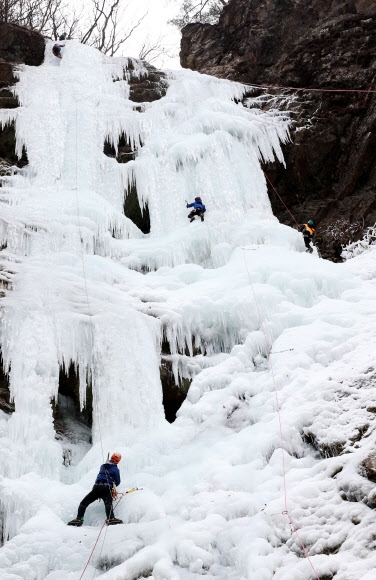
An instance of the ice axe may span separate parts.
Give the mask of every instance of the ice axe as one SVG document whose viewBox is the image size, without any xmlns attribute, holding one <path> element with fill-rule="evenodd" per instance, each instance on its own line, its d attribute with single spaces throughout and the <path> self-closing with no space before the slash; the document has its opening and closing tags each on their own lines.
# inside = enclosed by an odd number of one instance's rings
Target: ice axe
<svg viewBox="0 0 376 580">
<path fill-rule="evenodd" d="M 135 487 L 135 488 L 130 489 L 124 492 L 118 494 L 118 495 L 123 496 L 130 493 L 137 491 L 140 491 L 144 489 L 142 488 Z"/>
</svg>

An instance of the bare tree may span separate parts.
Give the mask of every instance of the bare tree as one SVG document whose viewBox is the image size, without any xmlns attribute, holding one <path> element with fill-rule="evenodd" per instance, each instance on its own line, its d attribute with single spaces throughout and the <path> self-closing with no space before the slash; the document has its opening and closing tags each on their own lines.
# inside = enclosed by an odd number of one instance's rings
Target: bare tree
<svg viewBox="0 0 376 580">
<path fill-rule="evenodd" d="M 17 0 L 3 0 L 3 1 L 0 5 L 0 22 L 12 22 L 14 19 L 17 12 Z"/>
<path fill-rule="evenodd" d="M 63 5 L 58 9 L 51 12 L 51 16 L 47 23 L 45 35 L 56 40 L 63 31 L 68 39 L 72 38 L 78 35 L 79 28 L 83 17 L 83 10 L 77 12 L 76 9 L 66 5 Z M 55 0 L 56 4 L 62 0 Z"/>
<path fill-rule="evenodd" d="M 140 48 L 138 58 L 141 60 L 145 60 L 151 64 L 157 60 L 162 59 L 162 64 L 158 64 L 161 68 L 163 65 L 163 57 L 169 58 L 173 58 L 175 55 L 172 48 L 169 44 L 166 44 L 166 37 L 161 34 L 153 39 L 149 35 L 145 38 Z"/>
<path fill-rule="evenodd" d="M 0 5 L 0 22 L 13 22 L 25 25 L 30 21 L 35 13 L 39 8 L 40 0 L 4 0 Z"/>
<path fill-rule="evenodd" d="M 127 29 L 123 28 L 120 23 L 123 19 L 123 14 L 127 6 L 121 7 L 121 0 L 92 0 L 92 15 L 89 26 L 86 31 L 81 33 L 80 39 L 82 43 L 98 48 L 103 53 L 113 56 L 119 49 L 130 37 L 139 26 L 147 15 L 147 12 L 142 16 Z"/>
<path fill-rule="evenodd" d="M 177 16 L 169 21 L 172 24 L 181 29 L 188 24 L 193 22 L 210 23 L 216 23 L 218 20 L 223 8 L 228 2 L 225 0 L 180 0 L 180 8 Z"/>
<path fill-rule="evenodd" d="M 0 22 L 12 22 L 38 31 L 45 36 L 55 39 L 63 32 L 67 32 L 67 38 L 77 37 L 83 43 L 94 47 L 106 54 L 113 56 L 124 44 L 141 24 L 148 12 L 125 28 L 122 23 L 127 21 L 124 16 L 127 6 L 124 0 L 91 0 L 91 13 L 87 14 L 82 10 L 78 12 L 65 0 L 0 0 Z"/>
<path fill-rule="evenodd" d="M 75 33 L 82 15 L 77 13 L 63 0 L 4 0 L 0 5 L 0 22 L 12 22 L 38 31 L 43 35 L 57 39 L 58 33 L 65 29 L 68 36 Z"/>
</svg>

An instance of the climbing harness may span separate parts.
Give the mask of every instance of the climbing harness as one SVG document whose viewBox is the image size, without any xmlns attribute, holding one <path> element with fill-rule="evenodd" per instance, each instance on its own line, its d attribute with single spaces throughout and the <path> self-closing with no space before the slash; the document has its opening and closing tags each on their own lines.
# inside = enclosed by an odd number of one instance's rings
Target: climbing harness
<svg viewBox="0 0 376 580">
<path fill-rule="evenodd" d="M 305 228 L 309 233 L 311 237 L 314 233 L 315 231 L 315 229 L 310 227 L 308 224 L 304 224 Z"/>
</svg>

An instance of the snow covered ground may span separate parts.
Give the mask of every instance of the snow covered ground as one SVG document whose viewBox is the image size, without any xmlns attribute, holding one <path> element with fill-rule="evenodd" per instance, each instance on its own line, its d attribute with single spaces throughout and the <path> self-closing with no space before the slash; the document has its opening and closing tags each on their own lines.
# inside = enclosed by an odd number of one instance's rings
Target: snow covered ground
<svg viewBox="0 0 376 580">
<path fill-rule="evenodd" d="M 5 542 L 0 551 L 1 580 L 76 580 L 81 576 L 104 519 L 103 503 L 89 506 L 83 528 L 66 527 L 80 500 L 90 489 L 107 450 L 122 452 L 120 492 L 136 486 L 144 489 L 124 497 L 115 513 L 128 525 L 105 528 L 84 577 L 108 580 L 217 578 L 239 580 L 374 580 L 375 572 L 374 484 L 365 478 L 360 464 L 374 452 L 376 404 L 374 350 L 376 327 L 376 250 L 372 248 L 344 264 L 334 264 L 306 254 L 300 233 L 280 224 L 272 214 L 259 160 L 283 160 L 280 143 L 288 139 L 288 115 L 277 111 L 264 112 L 237 104 L 244 91 L 240 85 L 187 71 L 170 73 L 168 95 L 139 112 L 128 98 L 127 59 L 110 59 L 88 47 L 68 41 L 61 63 L 53 57 L 49 44 L 42 67 L 21 67 L 15 91 L 22 107 L 0 113 L 2 124 L 15 119 L 19 154 L 25 145 L 30 165 L 14 175 L 4 178 L 0 192 L 0 266 L 13 285 L 1 301 L 1 350 L 16 410 L 11 416 L 0 414 L 1 476 L 1 515 Z M 87 376 L 93 385 L 93 444 L 89 451 L 86 433 L 78 464 L 63 465 L 63 442 L 55 437 L 51 400 L 58 396 L 59 369 L 73 362 L 79 370 L 81 403 L 85 403 Z M 194 380 L 174 424 L 165 422 L 159 370 L 162 340 L 168 341 L 175 375 Z M 152 233 L 145 235 L 123 214 L 124 190 L 135 181 L 140 202 L 149 206 Z M 102 152 L 106 138 L 116 146 L 122 132 L 139 151 L 135 160 L 121 166 Z M 208 209 L 204 223 L 188 223 L 185 200 L 191 201 L 200 194 Z M 141 63 L 132 62 L 139 74 L 144 73 Z"/>
</svg>

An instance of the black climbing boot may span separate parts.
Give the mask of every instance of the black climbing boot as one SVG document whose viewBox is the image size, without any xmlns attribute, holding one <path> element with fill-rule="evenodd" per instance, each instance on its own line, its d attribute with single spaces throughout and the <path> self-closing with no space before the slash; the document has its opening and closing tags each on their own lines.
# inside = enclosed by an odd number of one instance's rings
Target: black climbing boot
<svg viewBox="0 0 376 580">
<path fill-rule="evenodd" d="M 106 520 L 107 525 L 112 525 L 123 524 L 123 521 L 121 519 L 115 518 L 111 518 Z"/>
<path fill-rule="evenodd" d="M 201 218 L 201 222 L 204 222 L 204 217 L 202 214 Z"/>
<path fill-rule="evenodd" d="M 83 520 L 78 518 L 71 520 L 67 525 L 79 527 L 83 525 Z"/>
<path fill-rule="evenodd" d="M 194 221 L 195 221 L 195 217 L 193 217 L 190 219 L 190 223 Z"/>
</svg>

